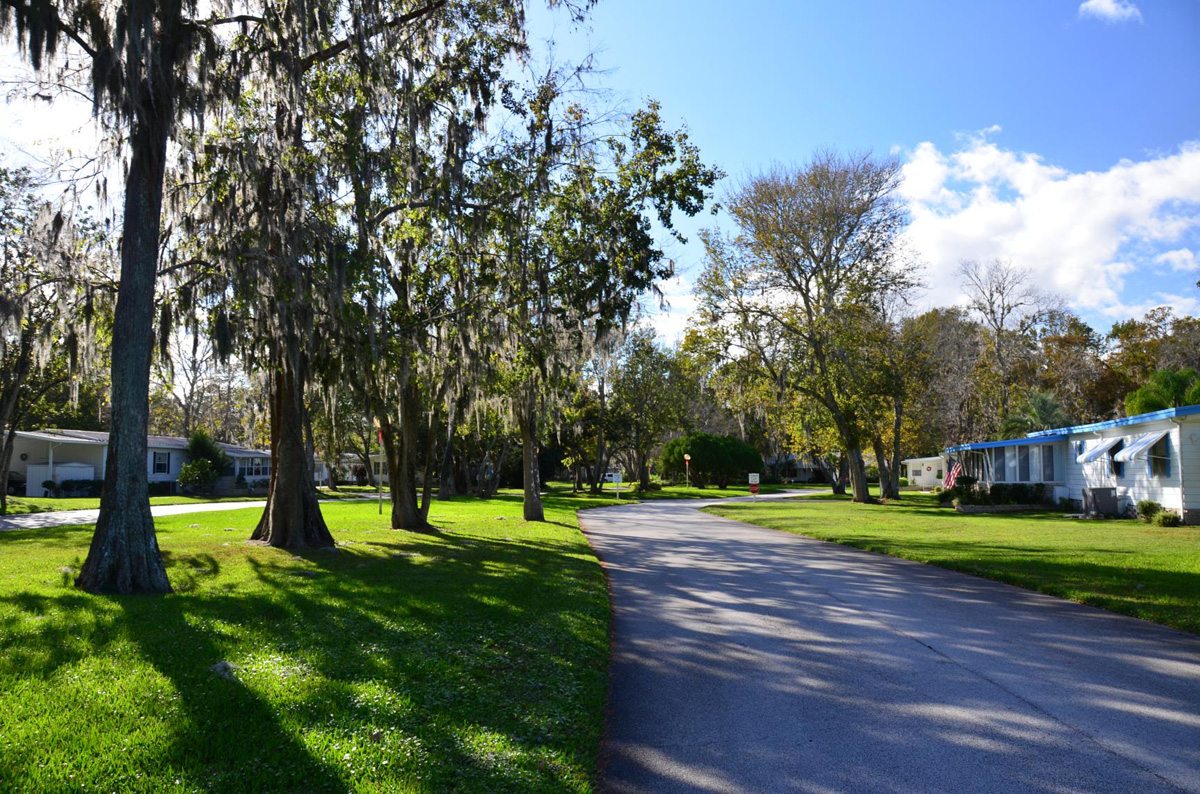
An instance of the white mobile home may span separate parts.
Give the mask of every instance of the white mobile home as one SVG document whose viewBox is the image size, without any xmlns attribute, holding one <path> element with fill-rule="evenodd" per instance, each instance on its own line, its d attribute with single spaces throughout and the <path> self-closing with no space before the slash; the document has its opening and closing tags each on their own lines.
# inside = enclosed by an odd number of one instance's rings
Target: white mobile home
<svg viewBox="0 0 1200 794">
<path fill-rule="evenodd" d="M 906 468 L 909 485 L 925 489 L 929 489 L 941 484 L 944 478 L 946 470 L 945 460 L 943 456 L 905 459 L 901 462 Z"/>
<path fill-rule="evenodd" d="M 36 431 L 16 431 L 10 468 L 25 477 L 26 497 L 41 497 L 47 495 L 43 482 L 91 481 L 103 480 L 107 459 L 108 432 L 47 429 Z M 188 440 L 180 437 L 147 436 L 147 476 L 150 483 L 176 484 L 181 466 L 187 459 L 186 451 Z M 233 462 L 234 470 L 229 476 L 231 486 L 239 474 L 249 481 L 270 477 L 270 453 L 237 445 L 220 443 Z"/>
<path fill-rule="evenodd" d="M 1107 421 L 1037 432 L 1020 439 L 959 445 L 946 450 L 952 460 L 962 461 L 966 473 L 976 477 L 984 484 L 1003 482 L 1043 483 L 1050 487 L 1055 498 L 1064 497 L 1099 512 L 1130 513 L 1140 500 L 1153 500 L 1180 514 L 1187 524 L 1200 523 L 1200 404 Z"/>
</svg>

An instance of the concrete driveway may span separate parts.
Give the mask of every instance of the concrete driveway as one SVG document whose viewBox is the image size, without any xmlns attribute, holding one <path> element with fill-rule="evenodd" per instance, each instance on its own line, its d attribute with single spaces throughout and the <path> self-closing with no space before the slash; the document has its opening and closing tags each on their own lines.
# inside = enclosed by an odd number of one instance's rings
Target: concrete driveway
<svg viewBox="0 0 1200 794">
<path fill-rule="evenodd" d="M 96 524 L 99 513 L 99 509 L 87 509 L 83 510 L 56 511 L 8 516 L 0 516 L 0 531 L 44 528 L 60 526 Z M 151 505 L 151 514 L 155 517 L 169 516 L 193 513 L 211 512 L 253 508 L 263 508 L 266 504 L 266 500 L 248 500 L 176 505 Z M 370 496 L 320 500 L 322 503 L 329 502 L 363 501 L 374 500 L 375 496 Z"/>
<path fill-rule="evenodd" d="M 696 503 L 663 502 L 580 512 L 584 531 L 608 569 L 614 605 L 614 648 L 604 768 L 605 783 L 611 792 L 1200 792 L 1200 637 L 958 573 L 714 517 L 698 512 Z"/>
</svg>

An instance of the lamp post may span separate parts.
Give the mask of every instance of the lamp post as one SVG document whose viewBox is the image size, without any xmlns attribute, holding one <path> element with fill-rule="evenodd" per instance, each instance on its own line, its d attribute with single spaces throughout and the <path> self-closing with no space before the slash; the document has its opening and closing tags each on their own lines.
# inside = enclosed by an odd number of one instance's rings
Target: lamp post
<svg viewBox="0 0 1200 794">
<path fill-rule="evenodd" d="M 686 483 L 686 487 L 690 488 L 690 466 L 691 454 L 685 453 L 683 457 L 685 461 Z"/>
</svg>

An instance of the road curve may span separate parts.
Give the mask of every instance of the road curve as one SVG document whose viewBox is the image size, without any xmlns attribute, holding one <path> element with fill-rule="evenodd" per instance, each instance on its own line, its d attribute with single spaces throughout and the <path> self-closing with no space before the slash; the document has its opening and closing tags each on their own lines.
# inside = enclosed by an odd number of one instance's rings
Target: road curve
<svg viewBox="0 0 1200 794">
<path fill-rule="evenodd" d="M 612 792 L 976 792 L 1200 792 L 1200 637 L 959 573 L 709 516 L 693 502 L 662 501 L 579 513 L 584 531 L 608 572 L 614 609 L 611 689 L 602 764 L 605 786 Z"/>
</svg>

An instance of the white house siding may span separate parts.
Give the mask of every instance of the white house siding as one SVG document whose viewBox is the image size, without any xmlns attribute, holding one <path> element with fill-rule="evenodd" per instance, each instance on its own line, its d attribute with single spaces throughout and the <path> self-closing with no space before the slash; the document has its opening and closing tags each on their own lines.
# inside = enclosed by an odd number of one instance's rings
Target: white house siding
<svg viewBox="0 0 1200 794">
<path fill-rule="evenodd" d="M 175 482 L 186 457 L 184 450 L 175 448 L 149 447 L 147 453 L 147 473 L 149 482 Z M 168 455 L 168 471 L 155 473 L 154 466 L 155 453 L 164 453 Z"/>
<path fill-rule="evenodd" d="M 1176 432 L 1179 437 L 1179 445 L 1172 450 L 1178 450 L 1179 474 L 1182 479 L 1182 490 L 1185 507 L 1185 521 L 1190 524 L 1200 524 L 1200 417 L 1185 417 Z"/>
<path fill-rule="evenodd" d="M 902 461 L 907 466 L 909 485 L 924 488 L 931 488 L 940 484 L 944 479 L 946 471 L 945 461 L 943 457 L 929 457 L 909 459 Z"/>
<path fill-rule="evenodd" d="M 1072 462 L 1071 475 L 1068 481 L 1068 497 L 1075 500 L 1083 500 L 1083 488 L 1112 487 L 1116 489 L 1119 511 L 1131 511 L 1140 500 L 1153 500 L 1175 511 L 1182 510 L 1182 496 L 1181 479 L 1186 479 L 1188 470 L 1200 475 L 1200 460 L 1196 443 L 1191 441 L 1190 436 L 1195 435 L 1200 439 L 1200 422 L 1188 416 L 1178 421 L 1184 422 L 1183 444 L 1181 444 L 1180 426 L 1168 419 L 1086 433 L 1071 434 L 1069 439 Z M 1171 461 L 1169 477 L 1151 477 L 1145 453 L 1134 460 L 1124 464 L 1123 476 L 1117 477 L 1110 470 L 1110 452 L 1095 461 L 1085 464 L 1074 462 L 1078 454 L 1078 442 L 1085 442 L 1088 448 L 1105 439 L 1120 438 L 1128 445 L 1142 434 L 1168 431 Z M 1191 486 L 1192 500 L 1200 496 L 1200 491 Z M 1200 507 L 1200 503 L 1189 500 L 1189 504 Z"/>
<path fill-rule="evenodd" d="M 74 443 L 54 442 L 18 435 L 14 440 L 13 453 L 9 468 L 24 475 L 28 466 L 49 464 L 51 451 L 53 445 L 53 458 L 55 466 L 71 463 L 77 463 L 93 467 L 98 477 L 102 476 L 105 447 L 101 445 L 87 445 Z"/>
</svg>

